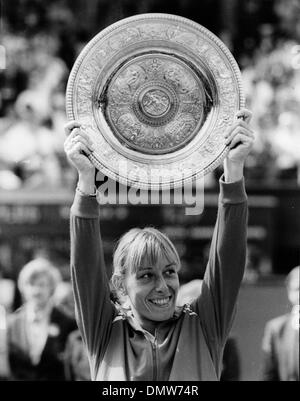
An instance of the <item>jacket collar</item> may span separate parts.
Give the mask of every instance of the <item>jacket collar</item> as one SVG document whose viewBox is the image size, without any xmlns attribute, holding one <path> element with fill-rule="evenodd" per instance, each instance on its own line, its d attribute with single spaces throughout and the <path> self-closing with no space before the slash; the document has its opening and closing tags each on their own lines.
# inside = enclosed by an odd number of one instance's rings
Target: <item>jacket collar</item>
<svg viewBox="0 0 300 401">
<path fill-rule="evenodd" d="M 138 321 L 134 316 L 131 310 L 132 309 L 126 309 L 121 306 L 118 305 L 118 313 L 114 321 L 121 319 L 123 320 L 127 320 L 127 321 L 134 330 L 142 333 L 146 336 L 154 337 L 151 333 L 144 329 L 142 327 Z M 181 315 L 184 311 L 185 305 L 184 307 L 180 307 L 176 306 L 174 314 L 172 318 L 166 321 L 157 324 L 157 328 L 156 330 L 162 329 L 165 327 L 169 327 L 171 323 L 177 320 Z"/>
</svg>

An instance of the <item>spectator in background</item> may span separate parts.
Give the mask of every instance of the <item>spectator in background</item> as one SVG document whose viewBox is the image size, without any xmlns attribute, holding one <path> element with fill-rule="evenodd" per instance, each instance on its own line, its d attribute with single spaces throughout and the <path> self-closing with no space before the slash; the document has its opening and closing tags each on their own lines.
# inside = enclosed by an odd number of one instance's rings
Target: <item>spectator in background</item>
<svg viewBox="0 0 300 401">
<path fill-rule="evenodd" d="M 0 188 L 7 189 L 17 189 L 23 186 L 31 188 L 46 187 L 57 187 L 61 185 L 61 172 L 59 162 L 56 153 L 56 145 L 54 133 L 49 126 L 47 118 L 47 110 L 42 107 L 41 98 L 34 91 L 26 90 L 19 95 L 15 106 L 18 119 L 0 138 L 0 164 L 2 164 L 2 173 L 0 183 Z M 8 178 L 8 171 L 15 175 L 9 181 L 3 179 L 4 170 Z"/>
<path fill-rule="evenodd" d="M 266 324 L 262 346 L 264 354 L 263 365 L 263 381 L 299 381 L 299 276 L 300 266 L 297 266 L 289 273 L 286 279 L 287 292 L 289 300 L 292 306 L 291 312 L 273 319 Z"/>
<path fill-rule="evenodd" d="M 70 332 L 76 329 L 76 322 L 53 305 L 53 296 L 56 288 L 61 279 L 60 274 L 57 268 L 53 266 L 49 260 L 41 258 L 37 258 L 24 266 L 19 275 L 18 282 L 18 286 L 24 300 L 24 304 L 8 318 L 7 339 L 8 337 L 8 354 L 12 380 L 48 381 L 51 380 L 65 380 L 64 365 L 63 355 L 67 338 Z"/>
<path fill-rule="evenodd" d="M 4 307 L 5 311 L 7 312 L 11 312 L 13 308 L 13 303 L 15 295 L 16 287 L 14 280 L 8 278 L 4 278 L 1 269 L 1 265 L 0 268 L 0 306 Z"/>
<path fill-rule="evenodd" d="M 78 329 L 72 332 L 71 332 L 67 339 L 64 358 L 65 364 L 65 371 L 66 379 L 70 381 L 91 381 L 89 364 L 87 352 L 80 333 Z M 55 303 L 58 308 L 62 310 L 73 319 L 75 319 L 75 306 L 73 293 L 71 283 L 67 282 L 61 282 L 58 286 L 55 293 Z"/>
<path fill-rule="evenodd" d="M 239 351 L 238 347 L 237 342 L 234 336 L 230 335 L 227 340 L 224 349 L 222 363 L 222 370 L 221 374 L 220 381 L 239 381 L 241 376 L 240 359 Z M 177 302 L 178 305 L 181 306 L 192 303 L 201 293 L 202 279 L 194 279 L 180 286 L 178 293 Z"/>
<path fill-rule="evenodd" d="M 13 280 L 9 279 L 3 278 L 2 274 L 1 265 L 0 266 L 0 381 L 7 380 L 10 376 L 9 366 L 8 362 L 7 343 L 7 332 L 6 328 L 7 324 L 7 314 L 12 308 L 13 301 L 15 289 L 15 284 Z"/>
</svg>

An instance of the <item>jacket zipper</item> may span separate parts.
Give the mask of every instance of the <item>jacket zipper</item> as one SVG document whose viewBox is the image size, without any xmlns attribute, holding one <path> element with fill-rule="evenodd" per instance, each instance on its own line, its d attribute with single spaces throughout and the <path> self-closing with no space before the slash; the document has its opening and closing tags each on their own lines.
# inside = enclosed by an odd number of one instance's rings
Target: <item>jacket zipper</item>
<svg viewBox="0 0 300 401">
<path fill-rule="evenodd" d="M 154 337 L 154 341 L 151 341 L 152 350 L 153 362 L 153 381 L 157 381 L 157 370 L 158 372 L 157 365 L 157 343 L 156 334 Z"/>
</svg>

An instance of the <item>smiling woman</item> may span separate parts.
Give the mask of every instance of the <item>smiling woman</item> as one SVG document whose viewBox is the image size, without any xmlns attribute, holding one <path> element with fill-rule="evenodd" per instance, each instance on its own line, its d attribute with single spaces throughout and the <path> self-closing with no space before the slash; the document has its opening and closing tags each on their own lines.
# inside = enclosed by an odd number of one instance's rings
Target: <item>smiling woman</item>
<svg viewBox="0 0 300 401">
<path fill-rule="evenodd" d="M 132 229 L 121 238 L 115 250 L 113 261 L 112 289 L 118 302 L 111 302 L 111 290 L 106 273 L 99 224 L 100 209 L 94 189 L 95 168 L 87 156 L 92 152 L 93 142 L 77 120 L 66 124 L 65 150 L 70 161 L 79 172 L 78 185 L 71 211 L 71 273 L 79 327 L 89 354 L 92 380 L 107 381 L 196 381 L 219 380 L 221 371 L 223 350 L 234 318 L 238 292 L 244 271 L 246 251 L 247 201 L 244 185 L 243 174 L 244 162 L 252 147 L 254 136 L 248 125 L 251 113 L 245 109 L 236 114 L 236 121 L 224 135 L 224 141 L 228 148 L 228 155 L 224 163 L 224 175 L 220 180 L 220 192 L 218 216 L 212 241 L 209 260 L 203 281 L 201 293 L 191 305 L 175 306 L 179 287 L 178 272 L 181 264 L 177 252 L 171 241 L 162 233 L 151 227 Z"/>
<path fill-rule="evenodd" d="M 178 272 L 180 265 L 180 260 L 177 252 L 174 246 L 167 236 L 152 227 L 147 227 L 143 229 L 133 229 L 126 233 L 120 240 L 114 254 L 113 264 L 114 270 L 111 281 L 113 289 L 121 305 L 126 308 L 131 308 L 148 331 L 153 332 L 155 327 L 155 323 L 150 323 L 164 320 L 173 316 L 175 309 L 175 303 L 179 285 Z"/>
<path fill-rule="evenodd" d="M 172 318 L 175 311 L 175 306 L 179 285 L 178 272 L 178 265 L 173 261 L 168 260 L 166 256 L 161 256 L 154 263 L 150 264 L 146 257 L 139 268 L 135 272 L 129 271 L 126 275 L 123 284 L 124 291 L 127 296 L 133 314 L 138 317 L 142 327 L 154 335 L 157 326 L 157 322 L 161 322 Z"/>
</svg>

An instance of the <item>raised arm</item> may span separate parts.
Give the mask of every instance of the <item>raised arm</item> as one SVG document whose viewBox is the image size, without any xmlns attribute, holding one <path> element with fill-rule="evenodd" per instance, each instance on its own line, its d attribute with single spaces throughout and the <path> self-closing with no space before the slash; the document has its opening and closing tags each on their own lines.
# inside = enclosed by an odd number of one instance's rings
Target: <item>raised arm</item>
<svg viewBox="0 0 300 401">
<path fill-rule="evenodd" d="M 71 208 L 70 224 L 71 244 L 71 275 L 76 307 L 76 312 L 78 324 L 85 343 L 88 349 L 92 370 L 96 367 L 104 352 L 109 337 L 111 325 L 114 314 L 114 308 L 110 301 L 110 294 L 108 280 L 106 273 L 100 230 L 99 211 L 99 205 L 94 194 L 94 181 L 95 169 L 87 156 L 93 151 L 93 145 L 88 135 L 81 129 L 78 122 L 73 121 L 67 124 L 65 128 L 67 136 L 65 143 L 65 151 L 70 162 L 78 170 L 78 184 L 73 204 Z"/>
<path fill-rule="evenodd" d="M 230 148 L 224 163 L 224 174 L 220 180 L 220 193 L 217 219 L 211 245 L 209 260 L 203 281 L 201 294 L 196 303 L 207 341 L 210 347 L 215 364 L 220 366 L 220 355 L 233 321 L 238 293 L 243 276 L 246 258 L 247 230 L 247 199 L 244 186 L 243 171 L 245 160 L 252 147 L 254 135 L 248 124 L 252 114 L 247 110 L 242 110 L 237 113 L 237 120 L 225 135 L 226 145 Z"/>
</svg>

